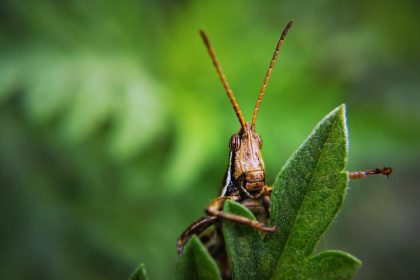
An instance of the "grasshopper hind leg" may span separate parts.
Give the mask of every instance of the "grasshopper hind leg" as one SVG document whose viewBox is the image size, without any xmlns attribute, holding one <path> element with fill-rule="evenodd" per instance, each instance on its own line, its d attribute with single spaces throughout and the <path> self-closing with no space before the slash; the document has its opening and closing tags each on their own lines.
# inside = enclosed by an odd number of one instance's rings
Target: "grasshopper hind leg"
<svg viewBox="0 0 420 280">
<path fill-rule="evenodd" d="M 235 197 L 223 196 L 213 200 L 210 204 L 205 210 L 208 215 L 211 216 L 230 221 L 246 225 L 250 227 L 255 228 L 264 232 L 274 232 L 277 230 L 276 226 L 268 227 L 261 223 L 257 221 L 246 218 L 242 216 L 224 212 L 222 209 L 226 200 L 234 200 L 235 202 Z"/>
<path fill-rule="evenodd" d="M 183 250 L 183 248 L 187 242 L 191 237 L 194 234 L 198 236 L 217 221 L 217 217 L 210 216 L 206 216 L 197 220 L 190 225 L 181 235 L 178 239 L 177 244 L 177 250 L 179 255 L 181 255 Z"/>
</svg>

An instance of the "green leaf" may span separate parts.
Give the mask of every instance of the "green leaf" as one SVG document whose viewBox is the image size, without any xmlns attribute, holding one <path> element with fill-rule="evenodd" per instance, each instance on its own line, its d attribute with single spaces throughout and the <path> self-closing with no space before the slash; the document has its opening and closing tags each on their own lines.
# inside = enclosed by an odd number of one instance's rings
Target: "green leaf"
<svg viewBox="0 0 420 280">
<path fill-rule="evenodd" d="M 234 279 L 350 279 L 360 265 L 359 261 L 350 255 L 337 251 L 326 251 L 312 257 L 315 248 L 321 236 L 335 217 L 343 202 L 348 182 L 348 174 L 344 170 L 347 160 L 348 146 L 345 113 L 345 106 L 343 105 L 335 109 L 322 120 L 303 144 L 290 158 L 280 172 L 273 186 L 271 224 L 278 226 L 279 230 L 273 234 L 266 234 L 263 239 L 259 232 L 248 227 L 227 222 L 223 223 L 223 230 Z M 224 211 L 242 215 L 249 218 L 255 218 L 248 210 L 238 204 L 227 202 Z"/>
<path fill-rule="evenodd" d="M 233 275 L 241 275 L 241 279 L 258 279 L 261 269 L 261 265 L 260 263 L 263 258 L 263 244 L 260 235 L 258 231 L 245 225 L 240 224 L 227 221 L 223 221 L 223 233 L 226 243 L 228 244 L 227 249 L 228 255 L 231 263 Z M 255 220 L 254 215 L 245 207 L 237 203 L 230 201 L 226 201 L 224 211 L 243 216 Z"/>
<path fill-rule="evenodd" d="M 311 270 L 308 274 L 309 277 L 306 279 L 323 279 L 340 280 L 351 279 L 355 272 L 361 264 L 359 260 L 347 253 L 336 250 L 327 250 L 329 251 L 324 251 L 318 255 L 311 257 L 309 261 L 309 269 Z"/>
<path fill-rule="evenodd" d="M 201 242 L 197 236 L 193 236 L 188 242 L 185 247 L 183 253 L 178 262 L 177 266 L 176 279 L 192 279 L 205 280 L 220 279 L 220 273 L 215 262 L 208 252 L 206 248 Z"/>
<path fill-rule="evenodd" d="M 145 266 L 142 262 L 131 275 L 130 274 L 129 280 L 148 280 L 149 278 L 146 272 Z"/>
</svg>

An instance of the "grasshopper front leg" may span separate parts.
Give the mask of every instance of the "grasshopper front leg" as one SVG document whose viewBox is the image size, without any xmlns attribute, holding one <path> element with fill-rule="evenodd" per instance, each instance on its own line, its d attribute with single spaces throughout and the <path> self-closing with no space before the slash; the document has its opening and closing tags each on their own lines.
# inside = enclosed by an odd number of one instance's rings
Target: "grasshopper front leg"
<svg viewBox="0 0 420 280">
<path fill-rule="evenodd" d="M 361 171 L 357 171 L 349 172 L 349 178 L 352 179 L 359 179 L 364 178 L 370 175 L 384 175 L 388 177 L 393 171 L 394 170 L 390 167 L 385 167 L 383 168 L 378 168 Z"/>
<path fill-rule="evenodd" d="M 267 227 L 263 224 L 257 221 L 246 218 L 242 216 L 224 212 L 222 211 L 224 204 L 226 200 L 231 200 L 235 201 L 239 198 L 235 196 L 222 196 L 213 200 L 206 209 L 205 212 L 210 216 L 214 216 L 220 218 L 218 219 L 223 219 L 242 224 L 258 229 L 265 232 L 276 232 L 276 226 L 271 227 Z"/>
</svg>

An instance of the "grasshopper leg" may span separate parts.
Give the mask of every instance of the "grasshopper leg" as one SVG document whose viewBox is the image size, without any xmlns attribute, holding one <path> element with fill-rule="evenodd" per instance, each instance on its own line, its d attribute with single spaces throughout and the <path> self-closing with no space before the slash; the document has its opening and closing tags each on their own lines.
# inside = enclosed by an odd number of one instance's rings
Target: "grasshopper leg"
<svg viewBox="0 0 420 280">
<path fill-rule="evenodd" d="M 378 168 L 361 171 L 359 171 L 349 172 L 349 178 L 352 179 L 359 179 L 364 178 L 370 175 L 384 175 L 388 177 L 393 171 L 394 170 L 390 167 L 385 167 L 383 168 Z"/>
<path fill-rule="evenodd" d="M 214 216 L 219 218 L 246 225 L 260 230 L 266 232 L 276 232 L 276 226 L 271 227 L 267 227 L 263 224 L 257 221 L 253 220 L 237 215 L 229 213 L 226 213 L 222 211 L 224 204 L 226 200 L 235 200 L 236 197 L 223 196 L 213 200 L 210 204 L 206 209 L 206 213 L 210 216 Z"/>
<path fill-rule="evenodd" d="M 216 222 L 217 218 L 218 217 L 212 216 L 206 216 L 197 220 L 190 225 L 181 235 L 178 239 L 177 242 L 177 250 L 179 255 L 181 255 L 183 248 L 186 243 L 191 237 L 191 236 L 195 234 L 198 235 L 200 234 L 210 226 Z"/>
<path fill-rule="evenodd" d="M 265 210 L 267 218 L 270 218 L 271 214 L 271 199 L 272 187 L 268 186 L 265 186 L 263 190 L 263 206 Z"/>
<path fill-rule="evenodd" d="M 272 187 L 268 186 L 264 186 L 263 191 L 262 195 L 263 194 L 265 196 L 266 196 L 270 197 L 272 192 Z"/>
</svg>

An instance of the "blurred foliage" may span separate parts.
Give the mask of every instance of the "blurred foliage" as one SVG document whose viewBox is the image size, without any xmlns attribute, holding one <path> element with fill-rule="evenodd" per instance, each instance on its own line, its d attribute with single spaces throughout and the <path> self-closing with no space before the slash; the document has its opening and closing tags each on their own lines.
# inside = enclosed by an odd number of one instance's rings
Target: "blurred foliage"
<svg viewBox="0 0 420 280">
<path fill-rule="evenodd" d="M 420 194 L 416 171 L 420 161 L 419 64 L 419 4 L 415 1 L 267 1 L 263 3 L 239 1 L 99 1 L 15 1 L 5 0 L 0 10 L 0 134 L 1 229 L 0 279 L 107 279 L 126 278 L 139 261 L 146 262 L 151 279 L 164 279 L 173 276 L 176 258 L 175 242 L 178 235 L 202 210 L 217 193 L 227 162 L 227 142 L 231 134 L 239 128 L 237 122 L 197 32 L 202 27 L 209 35 L 233 90 L 245 115 L 249 117 L 275 44 L 285 23 L 292 18 L 296 22 L 285 43 L 260 110 L 258 129 L 264 140 L 264 153 L 269 182 L 319 119 L 339 103 L 347 102 L 350 137 L 350 169 L 390 165 L 397 171 L 390 181 L 379 178 L 350 183 L 353 187 L 343 213 L 322 246 L 341 248 L 364 260 L 358 279 L 420 278 L 415 265 L 420 253 L 420 249 L 415 247 L 420 230 L 417 198 Z"/>
</svg>

